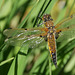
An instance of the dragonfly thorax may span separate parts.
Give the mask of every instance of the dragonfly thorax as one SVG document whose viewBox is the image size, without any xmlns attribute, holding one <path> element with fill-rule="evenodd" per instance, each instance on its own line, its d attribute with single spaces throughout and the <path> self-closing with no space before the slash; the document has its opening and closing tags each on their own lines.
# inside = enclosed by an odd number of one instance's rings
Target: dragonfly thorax
<svg viewBox="0 0 75 75">
<path fill-rule="evenodd" d="M 45 23 L 45 27 L 49 27 L 54 26 L 54 23 L 52 21 L 48 21 L 46 22 Z"/>
<path fill-rule="evenodd" d="M 56 27 L 52 26 L 47 29 L 49 29 L 48 33 L 53 34 L 55 34 L 55 28 Z"/>
</svg>

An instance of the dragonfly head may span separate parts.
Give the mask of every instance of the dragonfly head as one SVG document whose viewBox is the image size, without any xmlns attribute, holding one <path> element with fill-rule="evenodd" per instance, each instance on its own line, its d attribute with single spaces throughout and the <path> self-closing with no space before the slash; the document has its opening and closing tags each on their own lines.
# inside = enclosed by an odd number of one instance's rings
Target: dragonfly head
<svg viewBox="0 0 75 75">
<path fill-rule="evenodd" d="M 44 22 L 52 20 L 50 21 L 54 21 L 53 20 L 49 14 L 44 14 L 46 15 L 43 15 L 42 19 Z"/>
</svg>

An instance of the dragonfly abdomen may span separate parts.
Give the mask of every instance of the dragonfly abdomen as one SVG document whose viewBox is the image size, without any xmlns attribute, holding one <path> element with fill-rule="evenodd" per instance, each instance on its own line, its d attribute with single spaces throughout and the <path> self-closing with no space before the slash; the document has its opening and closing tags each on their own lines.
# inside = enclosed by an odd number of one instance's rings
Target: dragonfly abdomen
<svg viewBox="0 0 75 75">
<path fill-rule="evenodd" d="M 57 66 L 57 62 L 56 55 L 56 45 L 55 38 L 55 34 L 49 34 L 48 37 L 48 43 L 49 49 L 51 56 L 53 62 L 55 66 Z"/>
</svg>

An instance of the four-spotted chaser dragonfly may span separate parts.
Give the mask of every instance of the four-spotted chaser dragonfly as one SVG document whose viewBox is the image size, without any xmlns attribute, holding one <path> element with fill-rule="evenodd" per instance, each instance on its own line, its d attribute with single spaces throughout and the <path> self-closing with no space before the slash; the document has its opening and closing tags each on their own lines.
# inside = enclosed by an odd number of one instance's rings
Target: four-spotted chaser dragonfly
<svg viewBox="0 0 75 75">
<path fill-rule="evenodd" d="M 29 47 L 33 47 L 32 48 L 40 44 L 41 45 L 43 43 L 48 42 L 48 45 L 52 60 L 55 66 L 57 66 L 56 50 L 56 43 L 55 39 L 57 38 L 59 33 L 67 31 L 70 32 L 71 31 L 70 28 L 72 29 L 74 25 L 73 24 L 71 25 L 72 24 L 68 25 L 63 25 L 64 23 L 67 24 L 65 23 L 71 21 L 71 19 L 75 19 L 75 17 L 72 16 L 66 19 L 55 25 L 54 26 L 53 20 L 49 14 L 46 14 L 40 19 L 43 20 L 43 25 L 44 23 L 45 27 L 38 27 L 30 29 L 25 29 L 27 28 L 23 29 L 16 29 L 18 28 L 12 29 L 6 29 L 4 32 L 4 36 L 5 34 L 8 38 L 8 40 L 6 40 L 6 43 L 10 44 L 8 45 L 13 45 L 13 46 L 17 45 L 20 46 L 24 45 L 29 44 Z M 68 34 L 67 36 L 69 36 Z"/>
</svg>

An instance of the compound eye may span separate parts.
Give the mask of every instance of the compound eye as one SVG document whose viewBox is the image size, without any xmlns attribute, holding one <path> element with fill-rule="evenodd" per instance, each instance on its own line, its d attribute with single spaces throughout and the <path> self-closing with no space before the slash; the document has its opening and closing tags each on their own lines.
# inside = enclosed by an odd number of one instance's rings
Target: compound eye
<svg viewBox="0 0 75 75">
<path fill-rule="evenodd" d="M 44 22 L 48 21 L 46 20 L 48 19 L 44 18 Z"/>
<path fill-rule="evenodd" d="M 54 21 L 53 20 L 51 17 L 52 16 L 48 16 L 48 20 Z"/>
<path fill-rule="evenodd" d="M 48 16 L 48 20 L 50 20 L 50 16 Z"/>
<path fill-rule="evenodd" d="M 45 22 L 48 20 L 45 18 L 44 21 Z"/>
</svg>

